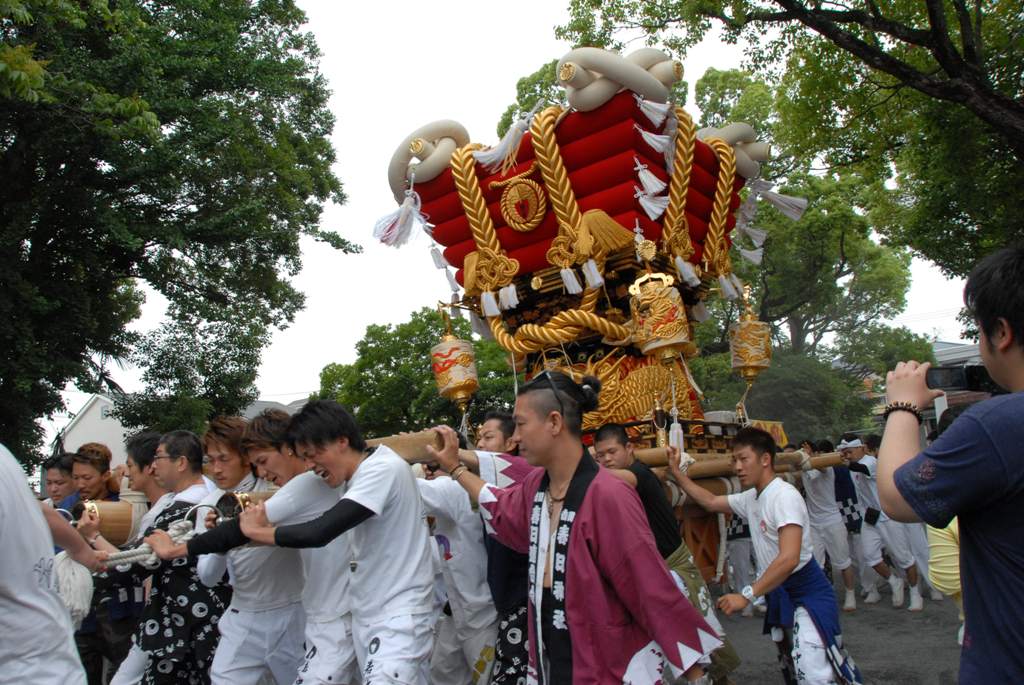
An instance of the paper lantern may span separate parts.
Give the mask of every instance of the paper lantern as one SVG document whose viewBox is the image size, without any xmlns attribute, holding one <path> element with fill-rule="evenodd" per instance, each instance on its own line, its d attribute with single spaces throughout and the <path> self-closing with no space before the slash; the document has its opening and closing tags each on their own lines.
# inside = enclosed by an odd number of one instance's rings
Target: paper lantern
<svg viewBox="0 0 1024 685">
<path fill-rule="evenodd" d="M 450 319 L 445 311 L 441 310 L 446 326 L 446 330 L 439 343 L 431 348 L 432 368 L 439 393 L 459 407 L 460 412 L 465 416 L 470 400 L 479 388 L 479 384 L 473 345 L 468 341 L 460 339 L 453 334 Z"/>
</svg>

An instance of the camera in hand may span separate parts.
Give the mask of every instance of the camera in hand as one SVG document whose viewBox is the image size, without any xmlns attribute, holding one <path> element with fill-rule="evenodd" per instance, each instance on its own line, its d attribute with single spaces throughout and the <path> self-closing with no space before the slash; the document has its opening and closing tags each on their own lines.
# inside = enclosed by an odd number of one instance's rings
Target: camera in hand
<svg viewBox="0 0 1024 685">
<path fill-rule="evenodd" d="M 945 392 L 961 391 L 984 392 L 992 394 L 1001 394 L 1007 392 L 994 382 L 989 375 L 985 367 L 981 365 L 969 365 L 967 366 L 942 366 L 930 368 L 927 372 L 926 381 L 929 388 L 941 390 Z"/>
</svg>

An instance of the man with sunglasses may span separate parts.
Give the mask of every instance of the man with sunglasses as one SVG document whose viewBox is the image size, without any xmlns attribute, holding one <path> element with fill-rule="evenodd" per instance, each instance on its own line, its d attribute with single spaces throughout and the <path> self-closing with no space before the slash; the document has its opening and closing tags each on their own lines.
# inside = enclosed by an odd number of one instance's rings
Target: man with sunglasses
<svg viewBox="0 0 1024 685">
<path fill-rule="evenodd" d="M 703 680 L 710 653 L 723 643 L 680 591 L 661 558 L 636 491 L 591 459 L 581 442 L 582 415 L 597 408 L 600 381 L 586 376 L 580 385 L 564 374 L 545 372 L 519 388 L 514 414 L 516 439 L 521 456 L 534 468 L 515 484 L 502 488 L 492 486 L 461 464 L 455 432 L 443 426 L 444 448 L 436 453 L 436 460 L 482 509 L 489 532 L 514 549 L 529 554 L 529 679 L 547 685 L 578 682 L 662 683 L 664 662 L 668 662 L 673 676 L 685 675 L 688 681 Z"/>
</svg>

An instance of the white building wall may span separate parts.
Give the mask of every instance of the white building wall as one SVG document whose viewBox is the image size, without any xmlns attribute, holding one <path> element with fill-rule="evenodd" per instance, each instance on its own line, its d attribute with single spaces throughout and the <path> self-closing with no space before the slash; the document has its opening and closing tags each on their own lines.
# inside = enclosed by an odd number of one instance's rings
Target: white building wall
<svg viewBox="0 0 1024 685">
<path fill-rule="evenodd" d="M 75 452 L 83 443 L 97 442 L 107 445 L 113 454 L 111 467 L 126 463 L 126 453 L 124 445 L 126 429 L 112 414 L 113 402 L 101 395 L 94 395 L 65 431 L 63 436 L 64 446 L 67 451 Z"/>
</svg>

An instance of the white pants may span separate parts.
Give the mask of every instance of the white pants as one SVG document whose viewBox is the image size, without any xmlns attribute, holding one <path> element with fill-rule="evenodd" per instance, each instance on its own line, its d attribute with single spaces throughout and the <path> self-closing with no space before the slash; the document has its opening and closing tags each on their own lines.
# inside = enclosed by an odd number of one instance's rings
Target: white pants
<svg viewBox="0 0 1024 685">
<path fill-rule="evenodd" d="M 861 534 L 848 533 L 847 538 L 853 564 L 856 570 L 856 575 L 859 580 L 862 590 L 867 590 L 871 588 L 876 588 L 880 577 L 871 566 L 864 561 L 863 548 Z"/>
<path fill-rule="evenodd" d="M 213 685 L 256 685 L 264 674 L 269 672 L 277 683 L 288 683 L 294 680 L 304 654 L 302 646 L 305 618 L 301 603 L 297 602 L 284 607 L 263 611 L 249 611 L 227 608 L 217 625 L 221 635 L 209 674 Z"/>
<path fill-rule="evenodd" d="M 364 685 L 429 685 L 429 661 L 433 640 L 433 614 L 400 615 L 375 623 L 367 623 L 354 616 L 353 623 L 354 646 Z"/>
<path fill-rule="evenodd" d="M 819 526 L 811 525 L 811 539 L 814 558 L 824 570 L 826 551 L 835 570 L 842 571 L 850 567 L 852 563 L 845 524 L 840 522 L 829 526 Z"/>
<path fill-rule="evenodd" d="M 732 572 L 730 578 L 734 589 L 737 593 L 744 587 L 753 583 L 755 579 L 754 569 L 752 559 L 752 544 L 749 538 L 727 541 L 727 553 Z"/>
<path fill-rule="evenodd" d="M 882 551 L 883 545 L 893 561 L 899 569 L 909 569 L 916 563 L 910 551 L 909 539 L 903 526 L 897 522 L 889 521 L 880 521 L 875 525 L 870 525 L 865 523 L 862 527 L 861 538 L 864 562 L 873 567 L 883 561 Z"/>
<path fill-rule="evenodd" d="M 798 683 L 802 685 L 833 685 L 837 683 L 832 667 L 827 657 L 827 648 L 809 614 L 803 607 L 799 607 L 795 610 L 792 640 L 792 655 Z"/>
<path fill-rule="evenodd" d="M 133 643 L 131 649 L 110 681 L 109 685 L 138 685 L 142 681 L 149 658 L 148 654 L 141 649 L 138 645 Z"/>
<path fill-rule="evenodd" d="M 329 621 L 313 621 L 307 620 L 305 632 L 305 658 L 299 669 L 293 685 L 356 685 L 360 682 L 359 669 L 355 654 L 351 615 L 346 615 Z"/>
<path fill-rule="evenodd" d="M 902 525 L 906 532 L 910 550 L 915 560 L 922 581 L 927 582 L 930 556 L 927 534 L 923 523 L 907 523 Z M 922 591 L 924 586 L 922 583 Z"/>
<path fill-rule="evenodd" d="M 459 629 L 453 617 L 442 613 L 434 628 L 434 644 L 430 664 L 430 677 L 433 685 L 463 685 L 467 683 L 480 684 L 488 684 L 495 655 L 494 646 L 496 641 L 498 624 L 497 619 L 493 624 L 482 630 Z"/>
</svg>

